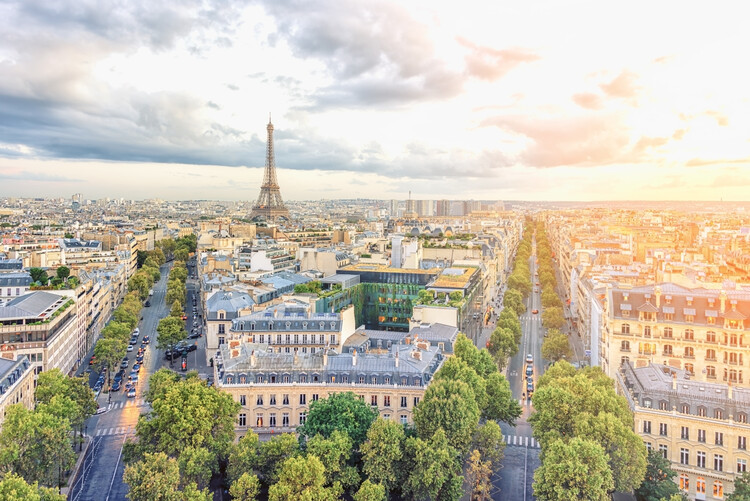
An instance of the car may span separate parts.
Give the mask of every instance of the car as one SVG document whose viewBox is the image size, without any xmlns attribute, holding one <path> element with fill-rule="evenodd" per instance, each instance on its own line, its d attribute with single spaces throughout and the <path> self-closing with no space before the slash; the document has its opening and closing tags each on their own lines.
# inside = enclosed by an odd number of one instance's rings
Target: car
<svg viewBox="0 0 750 501">
<path fill-rule="evenodd" d="M 133 332 L 133 336 L 138 336 L 140 333 L 140 331 L 138 327 L 136 327 Z"/>
<path fill-rule="evenodd" d="M 135 386 L 133 382 L 131 381 L 127 381 L 124 386 L 126 390 L 129 390 Z"/>
<path fill-rule="evenodd" d="M 151 305 L 150 301 L 147 300 L 145 304 L 145 307 L 150 307 Z"/>
<path fill-rule="evenodd" d="M 131 338 L 129 345 L 134 345 L 138 343 L 138 338 L 136 337 L 132 337 L 134 338 Z"/>
<path fill-rule="evenodd" d="M 150 343 L 150 337 L 147 335 L 145 335 L 143 339 L 143 343 L 148 344 Z"/>
<path fill-rule="evenodd" d="M 527 365 L 526 370 L 526 374 L 527 376 L 531 376 L 533 373 L 533 366 L 529 365 Z"/>
<path fill-rule="evenodd" d="M 145 352 L 146 346 L 146 345 L 142 343 L 140 347 L 139 346 L 139 351 L 143 352 L 144 350 Z"/>
<path fill-rule="evenodd" d="M 136 372 L 135 375 L 132 375 L 132 373 L 129 377 L 129 380 L 134 384 L 138 382 L 138 375 Z"/>
<path fill-rule="evenodd" d="M 136 363 L 135 365 L 134 363 L 133 370 L 137 372 L 141 371 L 140 370 L 140 366 L 141 368 L 140 364 Z"/>
<path fill-rule="evenodd" d="M 118 372 L 115 376 L 114 379 L 115 382 L 119 382 L 122 381 L 123 375 L 123 374 Z"/>
<path fill-rule="evenodd" d="M 197 332 L 193 331 L 188 337 L 188 339 L 196 339 L 202 336 L 201 335 L 201 334 Z"/>
<path fill-rule="evenodd" d="M 87 367 L 84 372 L 87 374 L 89 374 L 94 370 L 90 367 Z"/>
<path fill-rule="evenodd" d="M 93 391 L 96 392 L 100 391 L 102 387 L 102 383 L 101 383 L 97 381 L 93 388 Z"/>
<path fill-rule="evenodd" d="M 527 354 L 526 359 L 526 363 L 528 364 L 532 364 L 533 362 L 533 355 L 531 354 Z"/>
<path fill-rule="evenodd" d="M 537 287 L 541 285 L 539 284 L 541 283 L 537 282 L 535 284 Z"/>
<path fill-rule="evenodd" d="M 96 361 L 96 357 L 94 356 L 92 356 L 89 361 L 89 365 L 93 365 Z"/>
<path fill-rule="evenodd" d="M 132 344 L 127 346 L 127 352 L 131 352 L 135 349 L 134 348 Z"/>
<path fill-rule="evenodd" d="M 534 386 L 533 382 L 527 382 L 526 392 L 530 398 L 534 391 Z"/>
<path fill-rule="evenodd" d="M 187 320 L 187 315 L 183 314 L 181 317 L 181 319 L 184 320 L 182 321 Z"/>
<path fill-rule="evenodd" d="M 115 381 L 112 385 L 110 389 L 112 391 L 118 391 L 121 389 L 121 385 L 120 381 Z"/>
<path fill-rule="evenodd" d="M 532 314 L 538 314 L 539 312 L 539 310 L 537 309 L 533 309 L 532 312 Z"/>
<path fill-rule="evenodd" d="M 136 362 L 139 364 L 141 364 L 143 360 L 143 356 L 141 355 L 137 357 L 136 358 Z"/>
<path fill-rule="evenodd" d="M 527 375 L 526 379 L 527 383 L 533 383 L 533 375 Z"/>
<path fill-rule="evenodd" d="M 135 388 L 130 388 L 127 393 L 127 397 L 129 398 L 133 398 L 136 397 L 136 392 Z"/>
</svg>

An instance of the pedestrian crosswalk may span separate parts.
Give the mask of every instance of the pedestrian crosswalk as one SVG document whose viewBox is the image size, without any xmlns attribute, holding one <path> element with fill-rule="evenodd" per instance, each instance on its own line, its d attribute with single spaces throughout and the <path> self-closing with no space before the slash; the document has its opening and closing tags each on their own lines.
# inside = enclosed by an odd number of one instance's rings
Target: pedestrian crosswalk
<svg viewBox="0 0 750 501">
<path fill-rule="evenodd" d="M 110 404 L 110 410 L 121 409 L 127 407 L 140 407 L 148 405 L 144 398 L 139 398 L 141 399 L 136 399 L 117 402 Z"/>
<path fill-rule="evenodd" d="M 118 435 L 135 435 L 135 426 L 125 426 L 121 427 L 115 427 L 101 428 L 96 430 L 94 434 L 95 437 L 103 436 Z"/>
<path fill-rule="evenodd" d="M 533 448 L 540 448 L 540 444 L 532 437 L 527 436 L 511 435 L 503 435 L 504 438 L 507 445 L 526 447 Z"/>
</svg>

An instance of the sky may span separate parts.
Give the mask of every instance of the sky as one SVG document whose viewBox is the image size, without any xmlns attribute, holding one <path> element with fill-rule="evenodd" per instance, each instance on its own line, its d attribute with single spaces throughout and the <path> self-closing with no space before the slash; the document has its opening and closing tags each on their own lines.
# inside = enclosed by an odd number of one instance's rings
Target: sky
<svg viewBox="0 0 750 501">
<path fill-rule="evenodd" d="M 750 72 L 746 63 L 750 37 L 746 24 L 749 8 L 742 2 L 642 1 L 435 1 L 326 0 L 210 1 L 0 0 L 0 196 L 70 196 L 77 192 L 88 198 L 255 200 L 262 181 L 269 113 L 273 122 L 277 172 L 282 195 L 287 200 L 346 198 L 421 199 L 539 200 L 750 200 Z"/>
</svg>

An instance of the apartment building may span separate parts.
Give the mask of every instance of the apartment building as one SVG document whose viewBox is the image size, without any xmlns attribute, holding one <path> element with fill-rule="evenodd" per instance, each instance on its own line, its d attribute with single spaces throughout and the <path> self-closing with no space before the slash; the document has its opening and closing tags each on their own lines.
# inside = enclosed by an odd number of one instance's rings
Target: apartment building
<svg viewBox="0 0 750 501">
<path fill-rule="evenodd" d="M 413 413 L 432 377 L 442 364 L 444 357 L 441 347 L 447 344 L 452 349 L 450 338 L 445 338 L 440 345 L 417 340 L 410 344 L 390 343 L 377 350 L 365 349 L 369 344 L 356 343 L 341 354 L 326 348 L 313 352 L 278 353 L 269 345 L 230 341 L 216 351 L 215 380 L 218 388 L 229 393 L 241 406 L 236 429 L 239 437 L 251 429 L 257 433 L 295 432 L 296 427 L 305 422 L 310 403 L 336 393 L 353 392 L 375 409 L 383 418 L 405 424 L 413 424 Z M 356 337 L 364 339 L 368 335 L 361 332 Z"/>
<path fill-rule="evenodd" d="M 213 351 L 226 342 L 226 337 L 229 333 L 234 319 L 246 314 L 252 313 L 255 302 L 249 294 L 233 291 L 217 291 L 206 300 L 204 311 L 206 316 L 206 340 L 207 352 Z"/>
<path fill-rule="evenodd" d="M 20 271 L 16 272 L 0 273 L 0 304 L 2 304 L 27 293 L 32 282 L 31 275 L 27 272 Z"/>
<path fill-rule="evenodd" d="M 32 409 L 35 405 L 34 396 L 34 371 L 26 356 L 21 356 L 16 360 L 8 360 L 4 358 L 0 358 L 0 427 L 1 427 L 5 417 L 6 408 L 11 405 L 21 403 L 28 409 Z"/>
<path fill-rule="evenodd" d="M 661 284 L 629 288 L 611 288 L 608 293 L 609 303 L 607 314 L 610 327 L 603 335 L 601 349 L 602 367 L 613 378 L 621 364 L 630 361 L 636 368 L 658 363 L 687 371 L 698 381 L 728 383 L 743 387 L 750 386 L 748 365 L 750 361 L 750 340 L 745 332 L 747 318 L 750 314 L 750 290 L 720 290 L 701 288 L 688 289 L 674 284 Z"/>
<path fill-rule="evenodd" d="M 747 447 L 750 430 L 748 415 L 750 411 L 750 389 L 736 388 L 731 385 L 695 380 L 690 372 L 656 364 L 635 368 L 631 362 L 622 365 L 615 378 L 618 392 L 626 397 L 634 416 L 635 431 L 640 434 L 648 449 L 659 451 L 671 464 L 676 473 L 679 487 L 692 500 L 722 500 L 733 491 L 734 481 L 747 470 L 750 457 Z"/>
<path fill-rule="evenodd" d="M 80 326 L 74 299 L 44 291 L 35 291 L 10 301 L 0 307 L 0 357 L 9 360 L 17 360 L 19 356 L 26 355 L 36 373 L 58 367 L 66 375 L 75 368 L 78 357 L 78 331 Z"/>
</svg>

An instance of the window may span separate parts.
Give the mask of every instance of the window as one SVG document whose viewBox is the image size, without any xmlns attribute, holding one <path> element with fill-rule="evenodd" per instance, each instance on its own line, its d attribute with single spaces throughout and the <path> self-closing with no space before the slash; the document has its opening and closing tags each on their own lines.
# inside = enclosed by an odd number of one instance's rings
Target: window
<svg viewBox="0 0 750 501">
<path fill-rule="evenodd" d="M 291 336 L 290 334 L 286 334 L 285 337 L 285 343 L 287 344 L 291 344 Z"/>
<path fill-rule="evenodd" d="M 684 339 L 687 340 L 694 340 L 694 333 L 693 329 L 686 329 L 684 333 Z"/>
<path fill-rule="evenodd" d="M 225 313 L 223 312 L 219 312 L 219 319 L 221 320 L 225 319 Z"/>
<path fill-rule="evenodd" d="M 219 337 L 219 345 L 221 345 L 225 344 L 225 337 Z"/>
<path fill-rule="evenodd" d="M 300 394 L 299 397 L 299 404 L 302 405 L 306 405 L 306 394 Z"/>
<path fill-rule="evenodd" d="M 714 454 L 714 470 L 719 471 L 723 471 L 723 455 L 718 454 Z"/>
<path fill-rule="evenodd" d="M 219 324 L 218 329 L 218 334 L 225 334 L 225 325 L 223 324 Z"/>
<path fill-rule="evenodd" d="M 623 323 L 621 327 L 621 333 L 624 334 L 630 334 L 630 325 L 626 323 Z"/>
<path fill-rule="evenodd" d="M 739 459 L 738 457 L 737 462 L 737 473 L 743 473 L 747 471 L 747 460 L 745 459 Z"/>
<path fill-rule="evenodd" d="M 665 326 L 663 335 L 665 339 L 666 338 L 671 339 L 673 336 L 673 329 L 670 327 L 666 327 Z"/>
<path fill-rule="evenodd" d="M 673 353 L 673 349 L 672 345 L 664 345 L 663 349 L 663 353 L 664 355 L 671 356 Z"/>
<path fill-rule="evenodd" d="M 696 454 L 697 459 L 696 460 L 696 466 L 700 468 L 705 468 L 706 460 L 706 453 L 702 451 L 698 451 Z"/>
<path fill-rule="evenodd" d="M 258 413 L 256 419 L 256 426 L 258 427 L 262 427 L 264 422 L 263 419 L 263 415 L 262 413 Z"/>
<path fill-rule="evenodd" d="M 699 406 L 698 409 L 698 415 L 702 417 L 706 417 L 707 415 L 707 408 L 703 406 Z"/>
<path fill-rule="evenodd" d="M 685 366 L 685 370 L 691 374 L 692 375 L 694 375 L 694 365 L 691 363 L 686 363 Z"/>
<path fill-rule="evenodd" d="M 705 443 L 706 441 L 706 434 L 705 430 L 700 430 L 699 428 L 698 433 L 698 442 Z"/>
<path fill-rule="evenodd" d="M 663 457 L 664 459 L 668 459 L 668 449 L 667 445 L 662 444 L 660 445 L 659 446 L 659 451 Z"/>
<path fill-rule="evenodd" d="M 660 423 L 659 428 L 659 434 L 662 436 L 667 436 L 668 434 L 668 425 L 665 423 Z"/>
<path fill-rule="evenodd" d="M 629 352 L 630 350 L 630 342 L 626 340 L 623 340 L 621 343 L 621 351 Z"/>
<path fill-rule="evenodd" d="M 319 397 L 319 395 L 317 394 L 312 394 L 312 401 L 318 401 Z"/>
<path fill-rule="evenodd" d="M 707 331 L 706 334 L 706 342 L 715 343 L 716 341 L 716 333 L 713 331 Z"/>
<path fill-rule="evenodd" d="M 390 385 L 390 377 L 386 376 L 384 378 L 384 384 L 388 385 L 389 383 Z"/>
<path fill-rule="evenodd" d="M 330 337 L 330 344 L 332 345 L 336 345 L 336 336 L 335 334 L 331 334 Z"/>
<path fill-rule="evenodd" d="M 689 450 L 685 448 L 681 448 L 680 451 L 680 463 L 684 465 L 689 465 Z"/>
<path fill-rule="evenodd" d="M 643 433 L 648 434 L 652 433 L 651 432 L 651 421 L 644 421 L 643 424 Z"/>
<path fill-rule="evenodd" d="M 269 426 L 271 427 L 275 427 L 276 425 L 276 414 L 274 413 L 270 413 L 269 416 Z"/>
<path fill-rule="evenodd" d="M 246 405 L 246 395 L 242 394 L 244 395 L 240 395 L 239 401 L 242 407 Z"/>
<path fill-rule="evenodd" d="M 715 409 L 714 412 L 714 418 L 717 419 L 723 419 L 723 410 L 719 409 Z"/>
<path fill-rule="evenodd" d="M 382 404 L 386 407 L 390 407 L 390 396 L 386 395 L 383 400 L 384 400 L 384 404 Z"/>
<path fill-rule="evenodd" d="M 716 377 L 716 370 L 714 366 L 706 366 L 706 377 L 709 379 L 715 379 Z"/>
<path fill-rule="evenodd" d="M 407 415 L 401 415 L 400 417 L 400 421 L 402 425 L 406 425 L 408 422 Z"/>
<path fill-rule="evenodd" d="M 664 401 L 660 401 L 659 404 L 659 409 L 662 410 L 667 410 L 668 408 L 668 402 Z"/>
<path fill-rule="evenodd" d="M 289 405 L 289 395 L 287 394 L 283 394 L 282 401 L 282 405 Z"/>
<path fill-rule="evenodd" d="M 709 361 L 715 361 L 716 359 L 716 351 L 713 349 L 707 349 L 706 352 L 706 360 Z"/>
<path fill-rule="evenodd" d="M 681 428 L 681 439 L 688 440 L 689 440 L 689 428 L 684 426 L 682 427 Z"/>
<path fill-rule="evenodd" d="M 706 487 L 705 480 L 703 477 L 698 477 L 696 480 L 696 493 L 699 494 L 705 494 Z"/>
<path fill-rule="evenodd" d="M 263 397 L 262 395 L 258 395 L 256 401 L 256 405 L 263 405 Z"/>
<path fill-rule="evenodd" d="M 376 395 L 371 395 L 371 405 L 373 406 L 377 406 L 378 404 L 378 396 Z"/>
<path fill-rule="evenodd" d="M 684 474 L 681 474 L 679 478 L 679 488 L 686 491 L 689 490 L 689 479 L 688 475 Z"/>
<path fill-rule="evenodd" d="M 706 323 L 709 325 L 714 325 L 715 323 L 715 317 L 709 316 L 710 317 L 706 317 Z"/>
<path fill-rule="evenodd" d="M 269 401 L 269 405 L 276 405 L 276 395 L 274 394 L 273 393 L 270 397 Z"/>
<path fill-rule="evenodd" d="M 713 486 L 713 496 L 717 498 L 723 498 L 723 486 L 722 482 L 718 481 L 714 481 Z"/>
<path fill-rule="evenodd" d="M 649 326 L 645 326 L 644 329 L 643 336 L 647 338 L 650 338 L 651 336 L 651 327 Z"/>
<path fill-rule="evenodd" d="M 299 421 L 300 425 L 303 425 L 305 423 L 306 419 L 306 412 L 300 412 L 299 417 Z"/>
<path fill-rule="evenodd" d="M 240 427 L 245 427 L 247 426 L 247 422 L 246 415 L 245 413 L 240 413 L 238 419 L 238 423 Z"/>
<path fill-rule="evenodd" d="M 738 449 L 742 450 L 746 450 L 746 437 L 742 436 L 738 436 Z"/>
<path fill-rule="evenodd" d="M 402 396 L 401 399 L 400 407 L 404 408 L 407 407 L 407 398 L 406 396 Z"/>
<path fill-rule="evenodd" d="M 283 413 L 282 416 L 282 426 L 284 427 L 288 427 L 289 425 L 289 413 Z"/>
<path fill-rule="evenodd" d="M 721 432 L 716 432 L 715 435 L 715 445 L 723 445 L 723 433 Z"/>
<path fill-rule="evenodd" d="M 652 443 L 650 442 L 644 442 L 648 452 L 651 452 L 652 448 Z"/>
<path fill-rule="evenodd" d="M 413 397 L 413 406 L 415 407 L 419 404 L 420 400 L 420 397 Z"/>
<path fill-rule="evenodd" d="M 359 378 L 359 382 L 360 384 L 364 384 L 365 382 L 365 378 L 364 376 L 360 376 Z"/>
<path fill-rule="evenodd" d="M 684 356 L 690 358 L 694 358 L 694 351 L 693 347 L 685 347 L 684 352 Z"/>
</svg>

